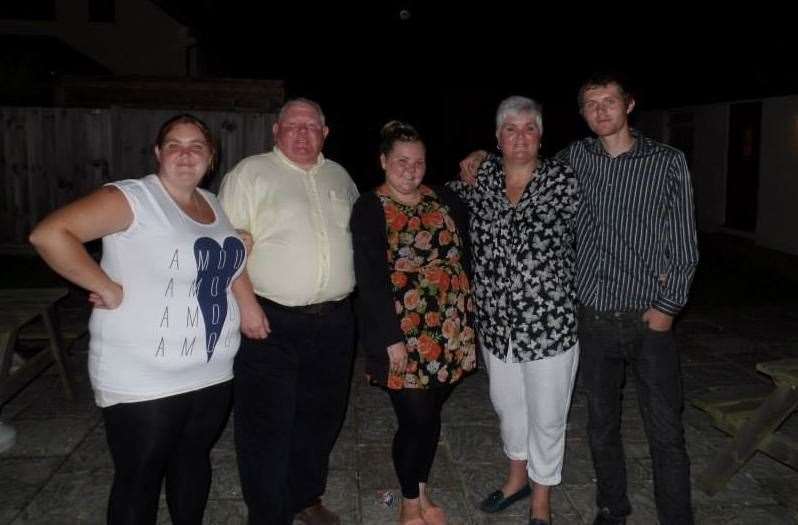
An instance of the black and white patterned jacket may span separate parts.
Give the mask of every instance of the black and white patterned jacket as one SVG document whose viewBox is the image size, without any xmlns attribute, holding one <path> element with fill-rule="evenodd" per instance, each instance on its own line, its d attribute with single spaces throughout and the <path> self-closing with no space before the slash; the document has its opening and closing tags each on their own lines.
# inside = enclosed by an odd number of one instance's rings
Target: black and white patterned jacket
<svg viewBox="0 0 798 525">
<path fill-rule="evenodd" d="M 568 350 L 576 344 L 575 243 L 575 222 L 579 204 L 579 191 L 575 174 L 568 164 L 555 159 L 541 159 L 536 174 L 523 193 L 517 205 L 513 207 L 505 195 L 505 180 L 501 156 L 490 155 L 479 168 L 475 187 L 456 181 L 448 184 L 468 206 L 470 215 L 469 223 L 472 246 L 472 269 L 474 293 L 477 303 L 478 336 L 482 347 L 500 359 L 509 362 L 524 362 L 551 357 Z"/>
</svg>

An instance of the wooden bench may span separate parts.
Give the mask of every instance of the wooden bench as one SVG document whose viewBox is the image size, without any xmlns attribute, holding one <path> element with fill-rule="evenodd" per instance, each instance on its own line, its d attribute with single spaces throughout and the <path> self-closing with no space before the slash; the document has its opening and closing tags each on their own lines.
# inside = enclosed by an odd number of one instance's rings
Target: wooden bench
<svg viewBox="0 0 798 525">
<path fill-rule="evenodd" d="M 771 377 L 776 387 L 766 392 L 759 388 L 738 388 L 733 391 L 714 392 L 704 398 L 693 400 L 691 404 L 711 414 L 715 427 L 733 436 L 733 441 L 697 478 L 698 487 L 711 495 L 721 489 L 734 474 L 758 450 L 798 471 L 798 442 L 776 431 L 780 426 L 798 407 L 798 359 L 783 359 L 756 364 L 758 371 Z"/>
<path fill-rule="evenodd" d="M 68 399 L 74 399 L 74 393 L 64 354 L 64 346 L 62 334 L 58 326 L 58 319 L 55 312 L 56 303 L 67 296 L 68 292 L 67 288 L 44 288 L 40 289 L 0 289 L 0 405 L 4 403 L 54 361 Z M 22 339 L 41 339 L 46 341 L 49 351 L 42 351 L 35 354 L 18 367 L 12 367 L 13 356 L 17 348 L 17 343 Z"/>
</svg>

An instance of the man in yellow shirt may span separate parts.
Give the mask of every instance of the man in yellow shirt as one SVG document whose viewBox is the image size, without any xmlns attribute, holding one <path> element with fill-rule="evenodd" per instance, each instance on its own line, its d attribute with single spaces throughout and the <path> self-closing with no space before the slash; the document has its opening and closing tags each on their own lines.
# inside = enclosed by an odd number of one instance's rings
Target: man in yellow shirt
<svg viewBox="0 0 798 525">
<path fill-rule="evenodd" d="M 234 227 L 251 232 L 254 244 L 247 263 L 248 279 L 240 284 L 250 291 L 239 304 L 244 337 L 235 362 L 235 439 L 243 494 L 249 510 L 250 524 L 289 525 L 295 516 L 301 524 L 335 524 L 341 521 L 320 503 L 325 488 L 329 457 L 345 412 L 354 343 L 354 323 L 349 297 L 355 285 L 351 239 L 348 222 L 352 204 L 358 196 L 357 188 L 342 166 L 323 157 L 321 150 L 329 132 L 320 105 L 304 98 L 287 101 L 273 127 L 276 147 L 270 152 L 245 158 L 224 177 L 219 198 Z"/>
</svg>

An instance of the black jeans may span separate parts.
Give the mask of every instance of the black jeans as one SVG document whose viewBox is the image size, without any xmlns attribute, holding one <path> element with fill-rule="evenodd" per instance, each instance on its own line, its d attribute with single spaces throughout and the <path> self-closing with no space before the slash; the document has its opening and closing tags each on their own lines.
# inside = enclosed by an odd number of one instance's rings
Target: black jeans
<svg viewBox="0 0 798 525">
<path fill-rule="evenodd" d="M 156 523 L 158 504 L 162 481 L 166 477 L 165 494 L 173 524 L 201 524 L 212 477 L 209 453 L 225 426 L 229 415 L 232 392 L 232 382 L 228 381 L 217 385 L 181 394 L 143 402 L 121 403 L 102 409 L 107 439 L 115 467 L 114 478 L 109 501 L 107 520 L 111 525 Z"/>
<path fill-rule="evenodd" d="M 329 456 L 341 427 L 345 413 L 350 382 L 354 344 L 354 322 L 350 301 L 343 301 L 339 307 L 323 313 L 299 313 L 276 307 L 272 303 L 260 301 L 270 323 L 271 333 L 266 340 L 243 339 L 235 361 L 234 425 L 238 463 L 243 495 L 249 511 L 249 524 L 290 525 L 295 513 L 312 504 L 325 492 Z"/>
<path fill-rule="evenodd" d="M 626 365 L 630 366 L 635 375 L 639 407 L 643 421 L 653 465 L 655 495 L 659 520 L 663 524 L 693 524 L 690 496 L 689 460 L 686 452 L 681 414 L 683 406 L 679 363 L 672 332 L 651 331 L 642 319 L 643 312 L 599 312 L 583 307 L 579 317 L 579 331 L 582 381 L 588 396 L 588 436 L 597 478 L 597 506 L 608 509 L 613 516 L 625 516 L 631 512 L 627 491 L 625 460 L 621 436 L 621 401 Z"/>
<path fill-rule="evenodd" d="M 394 465 L 404 498 L 419 498 L 419 483 L 426 483 L 432 466 L 440 437 L 441 423 L 441 411 L 453 388 L 450 384 L 432 389 L 416 389 L 412 388 L 388 391 L 398 422 L 398 429 L 393 439 L 392 454 Z"/>
</svg>

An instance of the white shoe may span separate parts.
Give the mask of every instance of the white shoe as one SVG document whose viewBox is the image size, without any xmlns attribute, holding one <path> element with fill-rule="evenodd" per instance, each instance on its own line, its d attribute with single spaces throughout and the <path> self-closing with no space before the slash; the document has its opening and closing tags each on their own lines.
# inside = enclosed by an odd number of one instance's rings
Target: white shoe
<svg viewBox="0 0 798 525">
<path fill-rule="evenodd" d="M 10 449 L 14 446 L 16 439 L 16 430 L 11 426 L 0 421 L 0 454 Z"/>
</svg>

